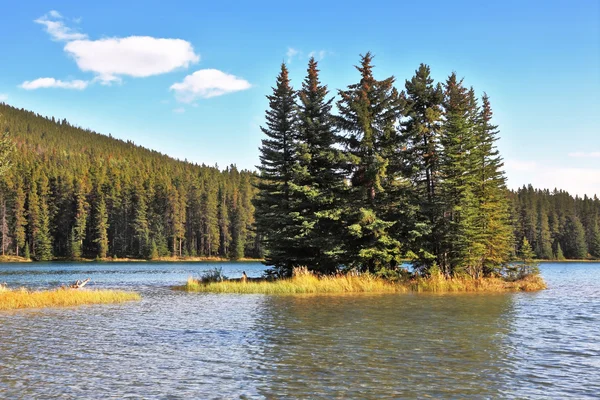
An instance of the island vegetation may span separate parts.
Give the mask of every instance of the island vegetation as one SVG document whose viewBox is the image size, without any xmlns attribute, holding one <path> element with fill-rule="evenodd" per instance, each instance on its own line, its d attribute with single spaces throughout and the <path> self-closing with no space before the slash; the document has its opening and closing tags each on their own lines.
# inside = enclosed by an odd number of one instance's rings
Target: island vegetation
<svg viewBox="0 0 600 400">
<path fill-rule="evenodd" d="M 272 293 L 364 292 L 518 290 L 536 290 L 545 287 L 536 267 L 530 263 L 534 253 L 526 236 L 518 244 L 511 221 L 510 194 L 506 187 L 502 159 L 495 145 L 499 129 L 493 124 L 490 98 L 485 94 L 480 98 L 453 72 L 443 84 L 433 82 L 428 65 L 421 64 L 402 91 L 396 88 L 394 76 L 378 81 L 373 74 L 372 54 L 366 53 L 356 68 L 361 76 L 359 81 L 338 92 L 337 109 L 325 85 L 320 82 L 317 62 L 311 57 L 306 77 L 297 92 L 291 85 L 287 67 L 283 63 L 269 100 L 260 157 L 258 192 L 254 200 L 257 227 L 262 237 L 268 273 L 276 279 L 259 281 L 189 280 L 185 288 L 190 291 Z M 408 271 L 401 263 L 409 259 L 412 271 Z M 524 263 L 510 263 L 519 257 Z"/>
<path fill-rule="evenodd" d="M 63 288 L 35 291 L 28 290 L 24 288 L 11 289 L 0 284 L 0 311 L 29 308 L 64 307 L 97 304 L 106 304 L 140 300 L 141 298 L 139 294 L 132 292 L 113 290 L 94 290 Z"/>
</svg>

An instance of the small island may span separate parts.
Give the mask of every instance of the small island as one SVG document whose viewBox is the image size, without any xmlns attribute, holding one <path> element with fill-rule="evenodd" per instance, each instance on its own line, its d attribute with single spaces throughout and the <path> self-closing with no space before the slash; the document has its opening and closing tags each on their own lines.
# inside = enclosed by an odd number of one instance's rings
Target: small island
<svg viewBox="0 0 600 400">
<path fill-rule="evenodd" d="M 30 308 L 67 307 L 86 305 L 120 303 L 124 302 L 141 300 L 141 296 L 134 292 L 115 290 L 89 290 L 76 288 L 64 287 L 54 289 L 34 291 L 23 288 L 12 289 L 0 284 L 0 311 Z"/>
</svg>

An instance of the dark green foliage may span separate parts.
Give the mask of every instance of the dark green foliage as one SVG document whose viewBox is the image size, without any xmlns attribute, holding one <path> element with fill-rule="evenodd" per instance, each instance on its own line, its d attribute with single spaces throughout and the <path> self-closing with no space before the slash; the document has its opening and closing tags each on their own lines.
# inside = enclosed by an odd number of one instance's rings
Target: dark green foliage
<svg viewBox="0 0 600 400">
<path fill-rule="evenodd" d="M 340 237 L 343 229 L 340 222 L 341 212 L 340 201 L 345 189 L 342 172 L 345 164 L 342 152 L 335 147 L 339 140 L 331 113 L 333 98 L 328 98 L 328 88 L 320 83 L 317 63 L 312 57 L 308 63 L 307 75 L 298 94 L 299 105 L 296 141 L 297 145 L 296 155 L 297 161 L 294 168 L 292 190 L 292 210 L 295 222 L 303 228 L 297 238 L 299 249 L 298 263 L 320 272 L 333 273 L 339 265 L 342 251 Z"/>
<path fill-rule="evenodd" d="M 440 253 L 440 233 L 438 228 L 441 204 L 438 196 L 440 151 L 440 140 L 443 111 L 442 107 L 443 91 L 440 84 L 435 84 L 430 75 L 430 67 L 422 63 L 413 77 L 405 83 L 405 99 L 404 114 L 407 120 L 402 123 L 402 146 L 400 155 L 403 161 L 404 174 L 411 184 L 411 190 L 409 198 L 405 206 L 417 209 L 403 236 L 407 242 L 414 265 L 420 270 L 428 270 L 435 261 L 436 255 Z"/>
<path fill-rule="evenodd" d="M 573 197 L 563 191 L 536 190 L 529 186 L 520 189 L 510 194 L 510 200 L 513 206 L 513 225 L 518 244 L 526 237 L 534 250 L 537 258 L 543 259 L 553 258 L 559 260 L 566 259 L 584 259 L 590 256 L 595 259 L 600 259 L 600 255 L 597 251 L 597 223 L 600 212 L 600 200 L 596 197 Z"/>
<path fill-rule="evenodd" d="M 389 265 L 395 265 L 400 261 L 401 251 L 400 242 L 390 233 L 396 221 L 389 219 L 389 205 L 390 197 L 386 195 L 395 179 L 389 173 L 390 160 L 393 155 L 397 141 L 397 126 L 400 108 L 400 99 L 398 93 L 393 86 L 394 78 L 390 77 L 380 81 L 375 79 L 372 72 L 372 55 L 368 53 L 361 57 L 361 64 L 356 67 L 361 76 L 360 81 L 339 92 L 341 99 L 337 104 L 339 110 L 338 125 L 345 135 L 343 142 L 345 146 L 349 163 L 349 176 L 350 186 L 344 195 L 345 202 L 342 217 L 346 230 L 342 236 L 343 244 L 343 263 L 347 266 L 370 271 L 374 271 Z"/>
<path fill-rule="evenodd" d="M 255 246 L 256 230 L 248 234 L 248 225 L 253 223 L 253 208 L 250 202 L 255 192 L 252 183 L 255 175 L 248 171 L 239 172 L 233 167 L 220 171 L 215 168 L 178 161 L 154 151 L 146 150 L 129 141 L 123 141 L 72 126 L 67 121 L 56 122 L 33 113 L 0 104 L 0 132 L 11 132 L 7 148 L 15 148 L 14 157 L 0 158 L 0 168 L 3 160 L 12 161 L 12 167 L 6 170 L 0 196 L 7 200 L 7 218 L 10 243 L 9 253 L 21 255 L 27 246 L 35 259 L 50 259 L 54 257 L 97 257 L 105 252 L 108 257 L 152 257 L 154 241 L 159 256 L 191 254 L 201 256 L 229 256 L 221 245 L 221 237 L 231 237 L 231 226 L 224 225 L 224 235 L 220 234 L 217 218 L 209 218 L 214 227 L 201 226 L 204 217 L 200 198 L 214 195 L 205 192 L 224 186 L 226 217 L 231 215 L 230 207 L 234 189 L 244 193 L 240 205 L 243 209 L 246 231 L 241 248 L 248 257 L 255 256 L 260 248 Z M 103 199 L 106 219 L 96 219 Z M 197 202 L 192 202 L 191 193 L 196 190 Z M 98 230 L 100 224 L 106 227 L 106 235 Z"/>
<path fill-rule="evenodd" d="M 296 133 L 297 113 L 295 102 L 296 95 L 290 84 L 287 67 L 282 64 L 272 95 L 267 96 L 269 103 L 269 108 L 266 112 L 266 127 L 261 128 L 267 138 L 262 140 L 260 151 L 260 179 L 257 185 L 259 192 L 255 200 L 257 229 L 263 233 L 263 242 L 266 249 L 265 260 L 266 264 L 272 266 L 276 273 L 280 275 L 290 275 L 294 266 L 299 266 L 297 259 L 298 253 L 292 239 L 299 233 L 299 227 L 294 222 L 290 214 L 291 206 L 290 188 L 296 156 L 296 150 L 294 142 Z"/>
</svg>

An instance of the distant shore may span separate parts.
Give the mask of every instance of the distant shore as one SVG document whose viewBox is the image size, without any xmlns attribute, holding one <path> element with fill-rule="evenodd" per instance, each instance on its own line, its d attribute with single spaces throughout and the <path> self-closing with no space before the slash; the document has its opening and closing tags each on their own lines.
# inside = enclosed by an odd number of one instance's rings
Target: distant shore
<svg viewBox="0 0 600 400">
<path fill-rule="evenodd" d="M 192 262 L 262 262 L 263 259 L 246 258 L 236 259 L 236 260 L 227 258 L 215 257 L 161 257 L 154 259 L 122 258 L 114 258 L 109 257 L 101 259 L 93 258 L 94 259 L 86 258 L 79 258 L 75 259 L 67 258 L 55 258 L 49 262 L 53 262 L 61 261 L 66 262 L 171 262 L 175 263 Z M 0 263 L 15 263 L 36 262 L 34 261 L 23 257 L 11 256 L 6 255 L 4 256 L 0 256 Z"/>
</svg>

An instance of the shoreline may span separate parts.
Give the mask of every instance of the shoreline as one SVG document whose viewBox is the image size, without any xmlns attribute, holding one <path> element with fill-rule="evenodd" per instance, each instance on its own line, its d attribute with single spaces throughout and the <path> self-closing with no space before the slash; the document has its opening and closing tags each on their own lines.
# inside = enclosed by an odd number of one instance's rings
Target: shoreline
<svg viewBox="0 0 600 400">
<path fill-rule="evenodd" d="M 171 288 L 188 292 L 237 294 L 293 295 L 314 294 L 340 294 L 381 293 L 495 293 L 518 292 L 533 292 L 543 290 L 547 288 L 545 281 L 539 274 L 526 276 L 516 280 L 508 280 L 496 277 L 479 278 L 461 277 L 445 278 L 442 274 L 426 277 L 414 277 L 394 281 L 369 275 L 354 276 L 348 275 L 318 276 L 309 273 L 305 273 L 288 278 L 274 280 L 266 278 L 239 278 L 220 281 L 203 281 L 191 278 L 183 285 Z"/>
<path fill-rule="evenodd" d="M 233 259 L 217 257 L 161 257 L 154 259 L 122 258 L 111 258 L 109 257 L 101 259 L 95 258 L 80 258 L 76 259 L 64 258 L 57 258 L 46 261 L 37 261 L 15 256 L 0 256 L 0 263 L 24 263 L 69 262 L 80 262 L 84 263 L 91 262 L 117 263 L 138 262 L 145 262 L 149 263 L 158 262 L 179 263 L 200 262 L 238 262 L 243 263 L 258 262 L 262 262 L 264 259 L 243 258 L 235 260 Z"/>
</svg>

